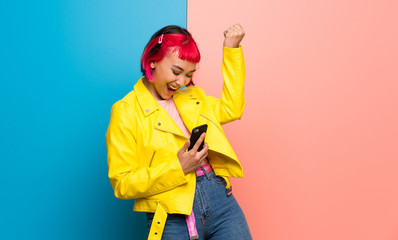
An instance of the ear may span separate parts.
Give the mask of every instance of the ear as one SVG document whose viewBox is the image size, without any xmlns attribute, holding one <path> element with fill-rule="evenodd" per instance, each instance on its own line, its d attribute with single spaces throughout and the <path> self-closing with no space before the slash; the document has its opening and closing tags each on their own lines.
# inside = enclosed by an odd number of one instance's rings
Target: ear
<svg viewBox="0 0 398 240">
<path fill-rule="evenodd" d="M 155 68 L 156 64 L 156 62 L 150 62 L 150 68 L 153 69 Z"/>
</svg>

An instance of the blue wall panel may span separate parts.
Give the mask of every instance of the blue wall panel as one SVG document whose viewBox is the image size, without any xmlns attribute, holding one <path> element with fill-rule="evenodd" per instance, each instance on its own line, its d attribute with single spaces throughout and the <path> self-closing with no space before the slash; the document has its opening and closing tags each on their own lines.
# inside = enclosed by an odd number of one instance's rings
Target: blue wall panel
<svg viewBox="0 0 398 240">
<path fill-rule="evenodd" d="M 139 59 L 146 42 L 154 32 L 165 25 L 172 24 L 186 26 L 186 0 L 159 1 L 137 1 L 73 0 L 63 1 L 45 0 L 41 1 L 1 1 L 0 6 L 0 60 L 1 152 L 1 198 L 0 239 L 145 239 L 147 235 L 145 214 L 132 212 L 133 201 L 120 200 L 115 198 L 107 176 L 106 152 L 104 135 L 107 127 L 111 105 L 128 93 L 141 75 L 139 71 Z"/>
</svg>

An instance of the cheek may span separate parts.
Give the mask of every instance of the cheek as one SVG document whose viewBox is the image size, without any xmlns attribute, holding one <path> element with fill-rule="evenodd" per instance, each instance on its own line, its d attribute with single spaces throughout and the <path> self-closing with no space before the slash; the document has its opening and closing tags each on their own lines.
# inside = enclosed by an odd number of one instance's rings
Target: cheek
<svg viewBox="0 0 398 240">
<path fill-rule="evenodd" d="M 159 69 L 159 71 L 157 73 L 157 79 L 159 83 L 159 85 L 163 84 L 167 84 L 166 83 L 171 81 L 174 80 L 175 75 L 171 72 L 173 71 L 168 71 L 164 69 Z"/>
<path fill-rule="evenodd" d="M 156 82 L 155 83 L 155 88 L 156 88 L 158 92 L 162 92 L 165 91 L 166 86 L 165 81 L 158 81 Z"/>
</svg>

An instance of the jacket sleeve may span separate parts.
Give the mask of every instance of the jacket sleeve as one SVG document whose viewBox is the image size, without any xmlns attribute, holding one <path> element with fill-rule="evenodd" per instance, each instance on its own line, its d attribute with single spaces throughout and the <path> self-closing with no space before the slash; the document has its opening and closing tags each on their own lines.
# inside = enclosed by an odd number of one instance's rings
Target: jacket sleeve
<svg viewBox="0 0 398 240">
<path fill-rule="evenodd" d="M 140 160 L 137 151 L 137 144 L 135 134 L 137 126 L 132 121 L 134 112 L 128 103 L 119 101 L 112 106 L 111 115 L 109 126 L 106 135 L 108 171 L 109 178 L 115 194 L 116 198 L 127 199 L 142 198 L 157 194 L 162 192 L 167 191 L 187 182 L 187 178 L 183 172 L 177 157 L 153 167 L 139 167 L 138 161 Z"/>
<path fill-rule="evenodd" d="M 242 48 L 240 45 L 239 48 L 223 48 L 223 57 L 222 72 L 224 80 L 222 94 L 220 99 L 208 95 L 208 99 L 217 118 L 220 123 L 224 124 L 241 118 L 245 105 L 244 92 L 245 70 L 245 66 Z"/>
</svg>

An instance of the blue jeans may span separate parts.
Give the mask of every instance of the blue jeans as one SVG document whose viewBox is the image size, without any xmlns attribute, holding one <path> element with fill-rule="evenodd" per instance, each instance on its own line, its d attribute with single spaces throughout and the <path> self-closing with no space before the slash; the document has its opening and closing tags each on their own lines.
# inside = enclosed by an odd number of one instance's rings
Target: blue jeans
<svg viewBox="0 0 398 240">
<path fill-rule="evenodd" d="M 193 209 L 195 216 L 197 229 L 199 236 L 199 240 L 250 240 L 252 239 L 248 225 L 244 215 L 240 207 L 232 194 L 227 195 L 225 187 L 226 183 L 224 179 L 215 175 L 213 170 L 206 175 L 197 177 L 195 195 Z M 189 236 L 185 216 L 180 214 L 169 214 L 167 219 L 162 237 L 162 240 L 189 240 Z M 150 229 L 154 213 L 147 213 L 147 219 L 148 227 Z"/>
</svg>

